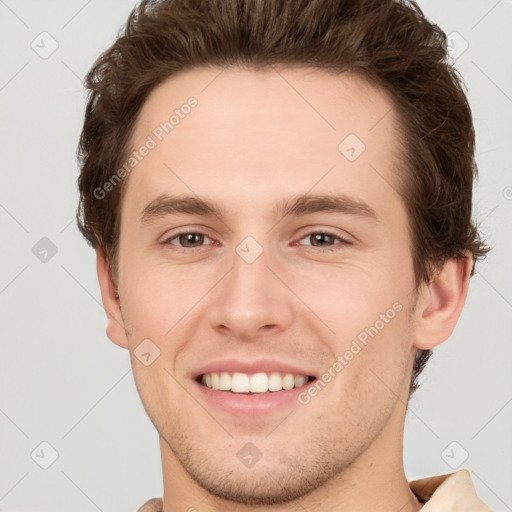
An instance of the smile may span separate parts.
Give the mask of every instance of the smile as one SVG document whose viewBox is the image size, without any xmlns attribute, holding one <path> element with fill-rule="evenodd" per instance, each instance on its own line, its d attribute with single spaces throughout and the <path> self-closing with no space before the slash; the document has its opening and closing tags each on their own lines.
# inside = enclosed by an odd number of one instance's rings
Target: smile
<svg viewBox="0 0 512 512">
<path fill-rule="evenodd" d="M 232 372 L 222 371 L 207 373 L 199 376 L 198 380 L 202 385 L 217 391 L 225 391 L 235 393 L 259 393 L 276 392 L 284 390 L 289 390 L 303 386 L 314 378 L 306 375 L 288 373 L 272 372 L 269 373 L 261 372 L 250 374 L 239 372 Z"/>
</svg>

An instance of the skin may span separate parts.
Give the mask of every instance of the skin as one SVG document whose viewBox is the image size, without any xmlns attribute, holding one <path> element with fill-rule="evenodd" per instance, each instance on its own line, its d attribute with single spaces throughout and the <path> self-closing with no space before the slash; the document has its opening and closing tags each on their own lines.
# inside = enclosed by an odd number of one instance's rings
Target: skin
<svg viewBox="0 0 512 512">
<path fill-rule="evenodd" d="M 122 206 L 118 285 L 119 300 L 102 251 L 97 251 L 97 271 L 108 322 L 107 335 L 114 343 L 130 350 L 135 381 L 145 409 L 159 433 L 163 472 L 165 512 L 194 508 L 202 512 L 266 510 L 271 511 L 418 511 L 421 507 L 409 488 L 403 467 L 403 432 L 410 378 L 415 350 L 436 347 L 450 336 L 465 302 L 472 259 L 448 260 L 431 281 L 415 290 L 407 213 L 397 189 L 397 166 L 401 159 L 399 126 L 392 103 L 385 93 L 351 74 L 334 75 L 307 67 L 285 67 L 264 71 L 197 67 L 170 78 L 155 89 L 144 104 L 132 135 L 132 148 L 140 147 L 154 128 L 193 95 L 199 103 L 129 174 Z M 322 375 L 365 327 L 371 326 L 397 301 L 403 308 L 306 406 L 295 401 L 267 415 L 234 416 L 208 404 L 191 384 L 191 374 L 205 363 L 225 357 L 275 358 Z M 276 202 L 304 193 L 324 194 L 337 192 L 367 203 L 379 220 L 347 213 L 318 212 L 303 216 L 276 217 L 272 212 Z M 167 215 L 143 226 L 139 216 L 145 205 L 162 193 L 196 196 L 224 207 L 225 218 L 192 214 Z M 351 132 L 365 142 L 366 150 L 352 163 L 337 148 Z M 264 250 L 254 262 L 248 264 L 235 250 L 247 236 L 252 236 Z M 150 338 L 161 354 L 147 367 L 133 353 L 142 340 Z M 263 455 L 257 464 L 247 469 L 236 455 L 250 441 Z M 175 235 L 180 230 L 208 235 L 191 246 Z M 328 237 L 318 246 L 309 234 L 327 232 L 351 242 Z"/>
</svg>

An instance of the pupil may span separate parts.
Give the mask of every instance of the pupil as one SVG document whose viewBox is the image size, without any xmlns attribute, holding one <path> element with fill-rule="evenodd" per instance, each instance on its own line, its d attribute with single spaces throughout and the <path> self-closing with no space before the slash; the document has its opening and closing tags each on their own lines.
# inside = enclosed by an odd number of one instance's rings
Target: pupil
<svg viewBox="0 0 512 512">
<path fill-rule="evenodd" d="M 327 239 L 332 235 L 319 233 L 314 235 L 314 241 L 313 245 L 318 245 L 318 243 L 322 244 L 323 243 L 330 240 Z"/>
<path fill-rule="evenodd" d="M 203 235 L 201 235 L 194 233 L 188 233 L 190 234 L 181 235 L 180 239 L 180 243 L 183 245 L 199 245 L 201 244 Z M 194 242 L 195 239 L 195 244 Z"/>
</svg>

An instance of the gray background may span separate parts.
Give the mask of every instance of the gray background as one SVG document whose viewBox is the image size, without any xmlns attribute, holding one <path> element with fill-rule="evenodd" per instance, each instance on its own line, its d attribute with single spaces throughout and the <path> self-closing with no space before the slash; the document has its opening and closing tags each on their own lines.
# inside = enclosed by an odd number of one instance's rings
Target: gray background
<svg viewBox="0 0 512 512">
<path fill-rule="evenodd" d="M 111 44 L 135 1 L 55 1 L 0 0 L 0 69 L 1 149 L 0 229 L 2 234 L 0 276 L 0 511 L 134 511 L 148 498 L 162 494 L 158 437 L 141 404 L 134 385 L 128 353 L 111 343 L 105 335 L 106 321 L 96 277 L 94 252 L 80 236 L 74 221 L 77 169 L 75 154 L 86 99 L 80 81 L 98 54 Z M 472 280 L 467 304 L 452 338 L 437 349 L 422 377 L 423 385 L 412 400 L 406 422 L 404 465 L 409 479 L 451 472 L 461 467 L 469 469 L 480 497 L 496 511 L 512 511 L 512 339 L 512 274 L 510 270 L 512 207 L 511 137 L 512 105 L 512 0 L 424 0 L 419 2 L 427 15 L 451 35 L 451 52 L 467 85 L 477 131 L 480 178 L 475 194 L 475 216 L 493 250 Z"/>
</svg>

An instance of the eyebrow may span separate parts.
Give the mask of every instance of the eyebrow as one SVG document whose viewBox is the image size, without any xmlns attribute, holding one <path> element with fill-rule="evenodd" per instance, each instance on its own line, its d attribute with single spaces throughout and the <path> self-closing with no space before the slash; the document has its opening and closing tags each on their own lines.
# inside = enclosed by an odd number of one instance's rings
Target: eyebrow
<svg viewBox="0 0 512 512">
<path fill-rule="evenodd" d="M 273 215 L 277 218 L 282 218 L 288 216 L 303 216 L 320 212 L 338 213 L 361 216 L 378 222 L 378 218 L 373 208 L 363 201 L 341 194 L 305 194 L 294 196 L 284 200 L 275 205 L 273 209 Z M 209 201 L 193 196 L 173 196 L 162 194 L 154 199 L 145 206 L 141 212 L 140 219 L 141 224 L 148 224 L 160 218 L 170 215 L 184 214 L 197 215 L 208 217 L 217 217 L 223 220 L 227 217 L 225 209 L 213 201 Z"/>
</svg>

